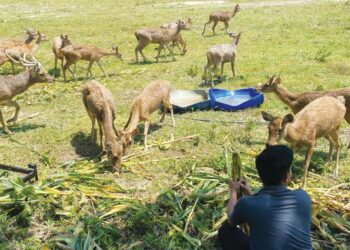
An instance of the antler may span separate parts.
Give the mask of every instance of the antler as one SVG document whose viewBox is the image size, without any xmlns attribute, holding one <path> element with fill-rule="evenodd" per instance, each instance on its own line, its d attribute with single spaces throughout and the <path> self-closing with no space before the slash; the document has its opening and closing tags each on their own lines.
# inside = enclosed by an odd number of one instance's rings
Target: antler
<svg viewBox="0 0 350 250">
<path fill-rule="evenodd" d="M 7 57 L 13 62 L 17 64 L 22 64 L 24 66 L 34 66 L 39 65 L 39 63 L 33 56 L 32 59 L 34 61 L 28 61 L 26 58 L 26 54 L 22 57 L 17 53 L 15 53 L 15 57 L 19 59 L 19 61 L 17 60 L 13 57 L 5 50 L 4 52 Z"/>
</svg>

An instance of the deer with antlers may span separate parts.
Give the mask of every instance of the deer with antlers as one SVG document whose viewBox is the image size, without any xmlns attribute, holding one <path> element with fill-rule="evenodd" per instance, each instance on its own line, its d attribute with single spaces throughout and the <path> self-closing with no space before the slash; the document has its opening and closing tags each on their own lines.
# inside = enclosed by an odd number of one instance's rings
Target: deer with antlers
<svg viewBox="0 0 350 250">
<path fill-rule="evenodd" d="M 135 49 L 136 63 L 139 64 L 138 55 L 139 52 L 146 62 L 146 58 L 144 55 L 142 50 L 151 43 L 159 44 L 158 51 L 156 58 L 156 62 L 158 62 L 163 47 L 167 48 L 169 52 L 172 57 L 173 61 L 175 61 L 175 56 L 174 58 L 173 52 L 169 44 L 171 42 L 177 38 L 182 30 L 186 27 L 184 21 L 178 20 L 178 24 L 176 29 L 166 28 L 157 28 L 151 29 L 149 28 L 137 30 L 135 33 L 138 43 L 137 47 Z"/>
<path fill-rule="evenodd" d="M 28 28 L 24 30 L 27 36 L 25 40 L 25 41 L 18 40 L 14 39 L 10 39 L 2 41 L 0 41 L 0 66 L 7 62 L 10 62 L 12 67 L 13 75 L 15 72 L 15 67 L 14 65 L 15 63 L 9 59 L 5 53 L 5 51 L 6 49 L 14 47 L 19 46 L 26 44 L 28 45 L 33 43 L 33 41 L 35 41 L 37 37 L 37 32 L 34 30 L 30 28 Z"/>
<path fill-rule="evenodd" d="M 226 11 L 222 11 L 214 12 L 209 15 L 209 21 L 204 25 L 204 29 L 203 30 L 202 35 L 204 35 L 207 24 L 208 25 L 211 23 L 213 23 L 212 29 L 213 31 L 214 36 L 215 34 L 215 28 L 219 22 L 224 22 L 226 33 L 229 26 L 229 22 L 240 10 L 240 8 L 238 4 L 236 4 L 232 12 Z"/>
<path fill-rule="evenodd" d="M 123 60 L 118 48 L 119 47 L 113 46 L 112 50 L 108 51 L 103 49 L 101 49 L 95 46 L 85 45 L 76 45 L 75 44 L 66 46 L 59 51 L 64 57 L 66 62 L 62 67 L 63 74 L 64 78 L 64 81 L 66 81 L 66 70 L 68 69 L 76 81 L 76 75 L 71 71 L 70 66 L 76 63 L 77 61 L 82 60 L 89 61 L 89 63 L 87 71 L 86 78 L 88 78 L 90 73 L 91 78 L 93 75 L 91 69 L 95 62 L 102 71 L 107 78 L 107 75 L 100 61 L 103 57 L 110 56 L 116 56 L 118 59 Z"/>
<path fill-rule="evenodd" d="M 39 31 L 37 33 L 38 36 L 34 44 L 31 43 L 27 44 L 26 43 L 6 48 L 4 51 L 5 57 L 0 57 L 0 65 L 4 64 L 6 62 L 11 62 L 12 66 L 15 64 L 22 64 L 19 59 L 18 56 L 23 57 L 21 58 L 29 59 L 35 62 L 36 62 L 34 55 L 42 41 L 48 41 L 48 40 L 44 34 Z M 14 71 L 14 67 L 13 66 L 13 71 Z"/>
<path fill-rule="evenodd" d="M 15 107 L 15 112 L 13 117 L 5 122 L 0 108 L 0 121 L 3 127 L 3 133 L 7 134 L 11 133 L 6 123 L 13 122 L 17 120 L 20 107 L 18 103 L 12 99 L 16 96 L 24 92 L 31 86 L 36 83 L 44 82 L 48 82 L 50 83 L 56 80 L 46 72 L 39 62 L 35 61 L 29 61 L 19 55 L 15 55 L 20 61 L 22 65 L 28 67 L 27 70 L 16 75 L 6 76 L 0 76 L 0 105 L 4 106 Z"/>
</svg>

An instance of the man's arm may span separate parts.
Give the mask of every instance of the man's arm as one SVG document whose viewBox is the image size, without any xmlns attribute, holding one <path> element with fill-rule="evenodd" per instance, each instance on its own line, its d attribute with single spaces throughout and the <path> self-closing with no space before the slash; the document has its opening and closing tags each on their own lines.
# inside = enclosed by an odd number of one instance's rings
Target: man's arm
<svg viewBox="0 0 350 250">
<path fill-rule="evenodd" d="M 237 201 L 237 193 L 240 188 L 244 194 L 248 196 L 252 194 L 252 193 L 249 187 L 246 182 L 247 181 L 241 181 L 237 182 L 231 181 L 230 184 L 230 195 L 227 207 L 227 214 L 229 223 L 233 225 L 236 223 L 232 220 L 233 218 L 233 212 L 235 208 Z M 235 214 L 235 217 L 238 217 L 238 221 L 240 221 L 241 215 L 239 214 Z"/>
</svg>

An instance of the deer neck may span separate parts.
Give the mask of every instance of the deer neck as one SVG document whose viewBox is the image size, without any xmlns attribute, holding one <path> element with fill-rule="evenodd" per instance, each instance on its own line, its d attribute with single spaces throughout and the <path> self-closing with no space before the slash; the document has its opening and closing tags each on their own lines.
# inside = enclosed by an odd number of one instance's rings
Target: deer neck
<svg viewBox="0 0 350 250">
<path fill-rule="evenodd" d="M 285 130 L 285 134 L 284 132 L 283 138 L 288 142 L 292 144 L 293 144 L 298 141 L 299 141 L 300 137 L 300 133 L 298 133 L 297 129 L 293 127 L 293 123 L 289 124 L 287 124 Z"/>
<path fill-rule="evenodd" d="M 105 102 L 105 107 L 102 112 L 103 112 L 102 117 L 102 125 L 105 136 L 106 141 L 109 141 L 110 143 L 114 143 L 116 140 L 113 129 L 113 123 L 112 114 L 108 106 L 107 102 Z"/>
<path fill-rule="evenodd" d="M 298 96 L 298 95 L 293 93 L 289 91 L 285 88 L 279 85 L 277 85 L 275 90 L 274 92 L 282 102 L 289 106 L 291 106 L 292 102 L 296 100 Z"/>
<path fill-rule="evenodd" d="M 117 53 L 114 51 L 107 51 L 101 50 L 100 53 L 100 57 L 109 56 L 115 55 Z"/>
<path fill-rule="evenodd" d="M 13 77 L 9 85 L 12 91 L 12 96 L 15 96 L 26 91 L 29 87 L 36 83 L 35 79 L 33 79 L 29 71 L 28 70 L 23 72 L 22 72 L 14 76 Z"/>
<path fill-rule="evenodd" d="M 241 34 L 239 34 L 233 41 L 233 46 L 237 46 L 240 40 L 240 38 Z"/>
<path fill-rule="evenodd" d="M 237 11 L 235 10 L 233 10 L 231 14 L 231 18 L 232 18 L 236 15 Z"/>
<path fill-rule="evenodd" d="M 128 126 L 126 130 L 126 131 L 131 133 L 132 132 L 136 129 L 138 124 L 140 120 L 140 116 L 139 109 L 133 109 L 131 112 L 130 117 L 130 121 Z"/>
</svg>

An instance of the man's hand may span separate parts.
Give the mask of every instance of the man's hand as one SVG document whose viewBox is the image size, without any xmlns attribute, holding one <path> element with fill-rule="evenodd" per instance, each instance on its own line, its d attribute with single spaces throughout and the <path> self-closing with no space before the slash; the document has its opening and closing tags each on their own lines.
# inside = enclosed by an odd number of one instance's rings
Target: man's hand
<svg viewBox="0 0 350 250">
<path fill-rule="evenodd" d="M 249 186 L 246 180 L 241 180 L 237 182 L 235 181 L 231 181 L 229 185 L 230 187 L 230 192 L 233 193 L 233 192 L 237 193 L 237 191 L 241 188 L 242 191 L 244 195 L 248 196 L 252 195 L 252 191 L 251 191 Z"/>
<path fill-rule="evenodd" d="M 247 181 L 246 180 L 242 180 L 240 183 L 240 186 L 242 191 L 244 195 L 249 196 L 253 194 L 249 186 Z"/>
</svg>

